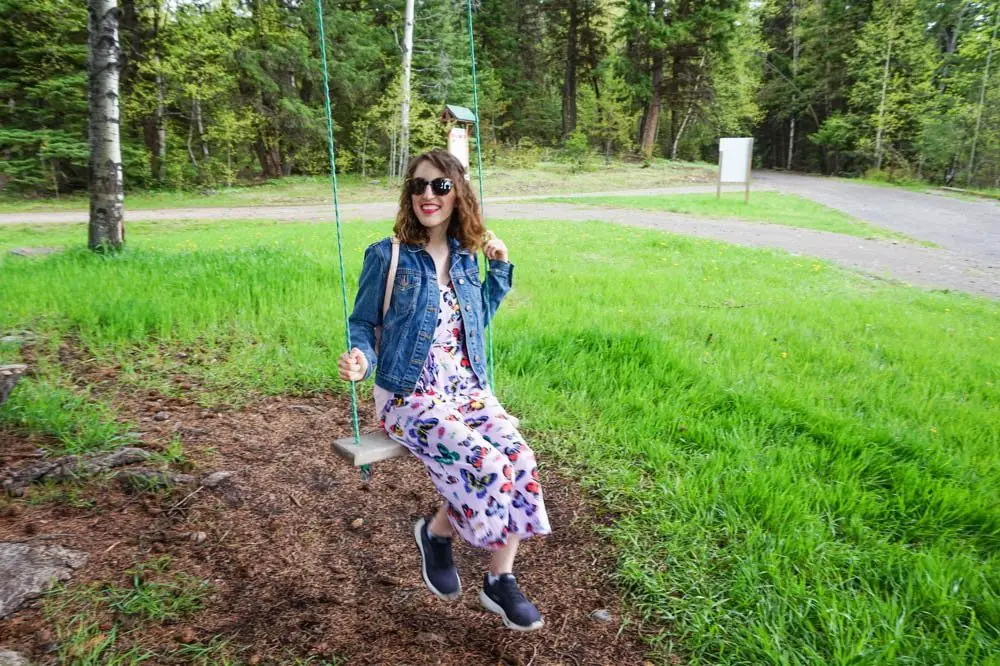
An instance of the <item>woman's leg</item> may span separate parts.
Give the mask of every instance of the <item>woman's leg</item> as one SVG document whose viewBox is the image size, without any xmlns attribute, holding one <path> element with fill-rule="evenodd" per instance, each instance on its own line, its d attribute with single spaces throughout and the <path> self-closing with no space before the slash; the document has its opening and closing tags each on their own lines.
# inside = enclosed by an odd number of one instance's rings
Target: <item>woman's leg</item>
<svg viewBox="0 0 1000 666">
<path fill-rule="evenodd" d="M 513 572 L 513 565 L 517 552 L 520 541 L 520 537 L 515 534 L 509 534 L 506 545 L 499 549 L 493 552 L 490 565 L 490 574 L 495 577 L 499 577 L 501 574 Z"/>
<path fill-rule="evenodd" d="M 448 519 L 448 502 L 443 502 L 429 524 L 428 527 L 429 532 L 434 536 L 446 538 L 452 538 L 455 533 Z"/>
</svg>

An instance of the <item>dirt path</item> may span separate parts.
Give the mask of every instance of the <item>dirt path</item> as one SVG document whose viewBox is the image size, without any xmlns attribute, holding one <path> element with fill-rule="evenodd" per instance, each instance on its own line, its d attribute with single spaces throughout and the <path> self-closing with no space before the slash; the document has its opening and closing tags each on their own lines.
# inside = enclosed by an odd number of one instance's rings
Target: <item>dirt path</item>
<svg viewBox="0 0 1000 666">
<path fill-rule="evenodd" d="M 124 572 L 136 562 L 164 552 L 173 558 L 173 568 L 213 583 L 205 608 L 175 626 L 141 625 L 118 639 L 166 655 L 182 641 L 207 644 L 218 635 L 246 648 L 238 663 L 281 664 L 312 657 L 344 659 L 348 664 L 536 664 L 643 664 L 648 655 L 635 624 L 624 620 L 617 591 L 608 579 L 615 566 L 612 547 L 595 534 L 597 518 L 579 488 L 550 460 L 540 469 L 554 534 L 524 543 L 516 568 L 523 587 L 546 615 L 547 627 L 528 636 L 505 630 L 498 618 L 480 609 L 478 591 L 488 559 L 486 553 L 457 545 L 456 558 L 465 587 L 462 599 L 450 603 L 437 600 L 423 586 L 411 530 L 413 520 L 434 510 L 438 496 L 416 459 L 400 459 L 379 464 L 370 483 L 332 453 L 331 441 L 349 433 L 349 407 L 343 398 L 268 399 L 239 410 L 205 410 L 191 402 L 151 393 L 119 393 L 115 402 L 139 427 L 146 449 L 163 448 L 174 434 L 181 436 L 193 472 L 235 470 L 233 482 L 189 496 L 191 487 L 178 488 L 170 495 L 128 495 L 116 486 L 88 486 L 82 494 L 95 500 L 93 507 L 75 507 L 59 502 L 32 503 L 33 488 L 12 513 L 0 511 L 0 541 L 58 535 L 52 542 L 89 552 L 90 559 L 74 578 L 74 584 L 125 582 Z M 0 645 L 34 655 L 40 664 L 53 631 L 36 605 L 0 622 Z M 91 368 L 80 378 L 102 393 L 114 391 L 114 371 Z M 202 545 L 162 537 L 198 531 L 208 536 Z M 30 451 L 33 447 L 10 440 L 7 452 Z M 106 627 L 123 619 L 110 615 L 94 619 Z M 610 621 L 595 619 L 589 614 L 602 608 L 610 613 Z M 167 411 L 167 420 L 153 420 L 154 413 Z M 154 663 L 182 663 L 170 657 Z M 14 435 L 0 431 L 0 442 Z"/>
<path fill-rule="evenodd" d="M 897 280 L 927 288 L 947 289 L 1000 298 L 1000 204 L 984 201 L 971 201 L 815 177 L 765 172 L 756 175 L 755 189 L 769 189 L 806 196 L 871 223 L 939 244 L 938 249 L 888 241 L 866 240 L 839 234 L 725 219 L 712 219 L 677 214 L 544 203 L 541 196 L 486 199 L 487 218 L 509 219 L 589 221 L 594 220 L 647 227 L 755 247 L 769 247 L 830 260 L 848 268 L 886 279 Z M 332 221 L 331 207 L 325 206 L 272 206 L 129 211 L 130 221 L 152 221 L 186 219 L 267 219 L 283 221 Z M 85 223 L 85 212 L 0 215 L 0 224 Z M 342 217 L 347 220 L 384 221 L 395 216 L 395 203 L 342 205 Z M 689 187 L 579 194 L 571 196 L 666 194 L 712 192 L 713 186 Z"/>
</svg>

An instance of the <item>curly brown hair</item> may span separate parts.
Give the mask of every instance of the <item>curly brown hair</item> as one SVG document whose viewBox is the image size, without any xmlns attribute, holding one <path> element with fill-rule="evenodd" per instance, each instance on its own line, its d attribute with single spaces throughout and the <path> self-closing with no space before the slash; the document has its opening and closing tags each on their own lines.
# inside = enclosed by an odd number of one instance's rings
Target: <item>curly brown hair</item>
<svg viewBox="0 0 1000 666">
<path fill-rule="evenodd" d="M 483 223 L 478 202 L 470 184 L 466 181 L 464 168 L 457 158 L 447 151 L 438 149 L 419 155 L 410 162 L 404 180 L 399 209 L 393 231 L 395 236 L 404 244 L 424 245 L 429 241 L 429 234 L 416 217 L 413 207 L 412 198 L 408 191 L 408 185 L 419 165 L 427 161 L 445 174 L 454 184 L 453 190 L 456 196 L 455 207 L 448 225 L 447 236 L 456 238 L 462 247 L 473 252 L 478 251 L 485 243 L 486 228 Z"/>
</svg>

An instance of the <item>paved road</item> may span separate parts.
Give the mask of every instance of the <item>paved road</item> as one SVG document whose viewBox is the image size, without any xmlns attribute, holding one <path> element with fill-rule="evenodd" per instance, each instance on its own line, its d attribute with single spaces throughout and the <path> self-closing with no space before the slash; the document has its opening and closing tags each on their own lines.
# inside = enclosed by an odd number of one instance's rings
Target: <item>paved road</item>
<svg viewBox="0 0 1000 666">
<path fill-rule="evenodd" d="M 786 193 L 797 194 L 842 211 L 874 225 L 901 232 L 911 237 L 929 241 L 995 268 L 1000 268 L 1000 203 L 989 200 L 966 200 L 943 194 L 929 194 L 913 192 L 899 188 L 874 186 L 837 179 L 775 172 L 761 172 L 754 177 L 757 184 Z"/>
<path fill-rule="evenodd" d="M 936 249 L 902 243 L 866 240 L 846 235 L 731 220 L 716 220 L 676 214 L 539 202 L 545 196 L 486 199 L 487 217 L 497 219 L 555 219 L 573 221 L 595 220 L 647 227 L 756 247 L 771 247 L 826 259 L 869 274 L 933 288 L 946 288 L 1000 298 L 1000 204 L 988 201 L 969 201 L 942 195 L 925 194 L 823 178 L 763 171 L 755 176 L 755 188 L 802 195 L 876 225 L 938 244 Z M 330 205 L 312 206 L 265 206 L 230 208 L 196 208 L 128 211 L 129 221 L 193 219 L 268 219 L 286 221 L 331 221 L 332 215 Z M 27 223 L 85 223 L 86 211 L 55 213 L 26 213 L 0 216 L 0 224 Z M 375 221 L 391 219 L 397 210 L 394 203 L 342 205 L 342 218 Z M 708 192 L 714 192 L 714 186 L 691 187 L 581 194 L 576 196 Z"/>
</svg>

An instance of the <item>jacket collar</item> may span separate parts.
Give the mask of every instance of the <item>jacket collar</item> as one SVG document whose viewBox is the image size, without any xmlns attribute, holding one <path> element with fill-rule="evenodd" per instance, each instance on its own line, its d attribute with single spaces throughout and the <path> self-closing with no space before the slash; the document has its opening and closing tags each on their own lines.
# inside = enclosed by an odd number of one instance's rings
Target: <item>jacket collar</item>
<svg viewBox="0 0 1000 666">
<path fill-rule="evenodd" d="M 455 238 L 449 235 L 448 240 L 449 248 L 453 256 L 461 254 L 465 255 L 469 255 L 472 253 L 467 249 L 461 247 L 459 241 Z M 418 245 L 404 244 L 403 246 L 410 252 L 414 253 L 423 250 L 423 245 Z"/>
</svg>

